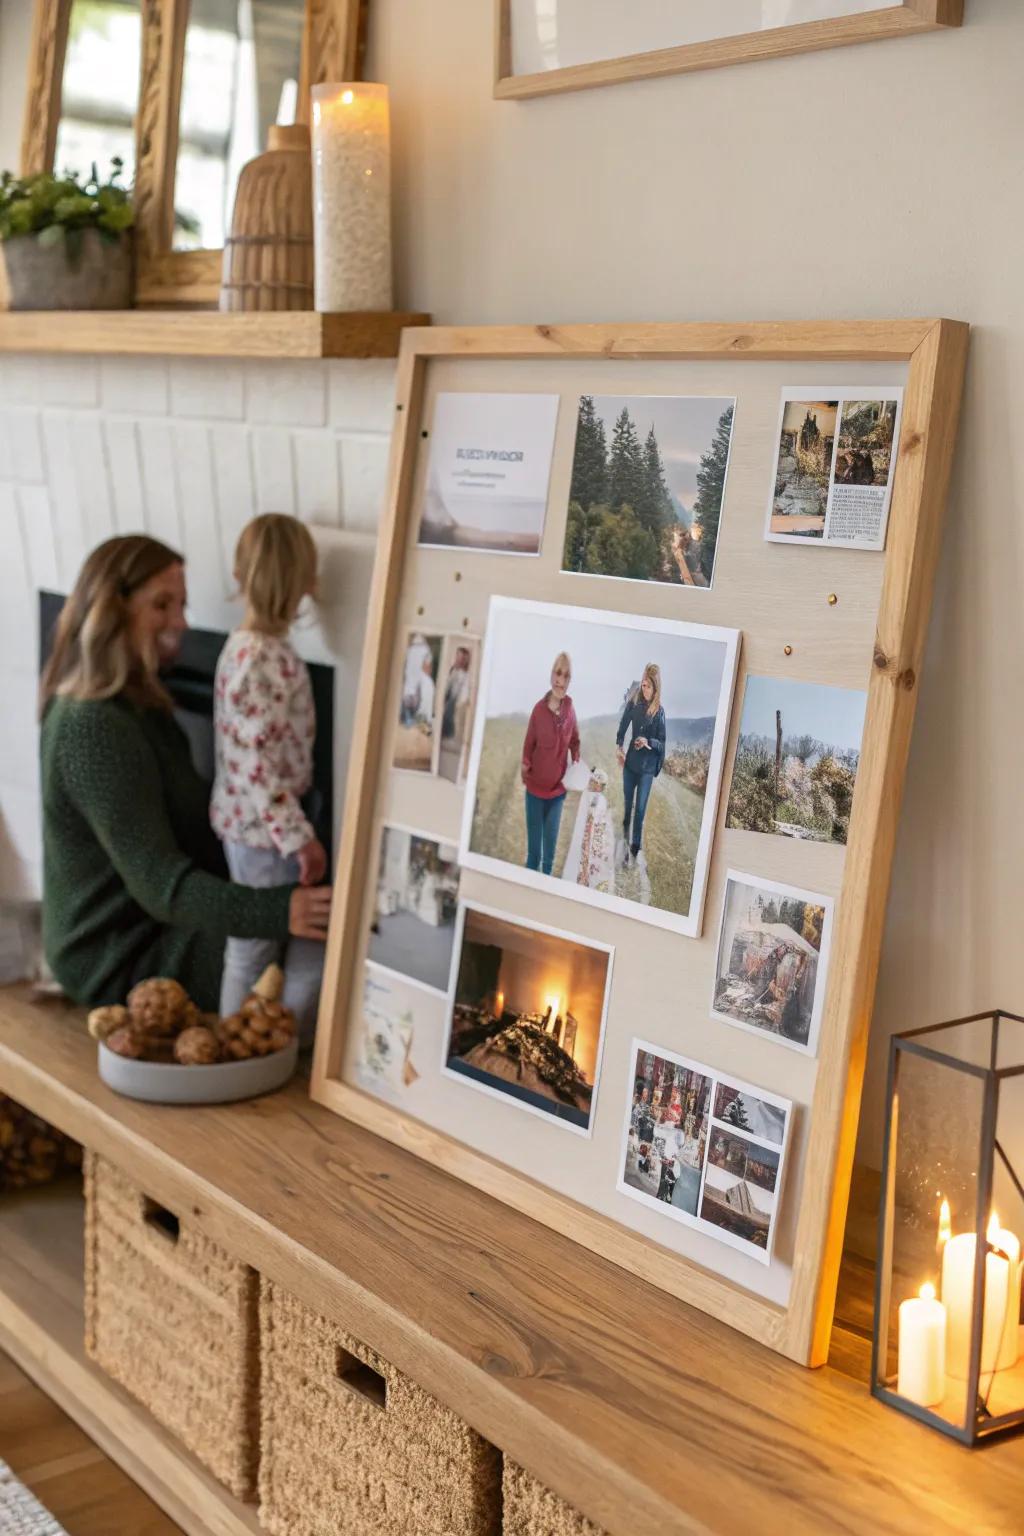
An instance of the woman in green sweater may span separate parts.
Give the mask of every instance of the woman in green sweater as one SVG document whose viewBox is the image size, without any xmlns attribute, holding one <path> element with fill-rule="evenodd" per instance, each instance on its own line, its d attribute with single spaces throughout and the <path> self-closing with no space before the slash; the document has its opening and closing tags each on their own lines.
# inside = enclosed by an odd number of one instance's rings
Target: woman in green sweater
<svg viewBox="0 0 1024 1536">
<path fill-rule="evenodd" d="M 258 890 L 228 881 L 222 851 L 208 824 L 209 789 L 193 766 L 186 737 L 173 718 L 170 698 L 160 681 L 159 668 L 175 658 L 185 628 L 186 585 L 182 556 L 146 535 L 109 539 L 89 556 L 61 613 L 41 689 L 41 744 L 44 871 L 43 926 L 46 955 L 57 980 L 76 1002 L 89 1006 L 121 1002 L 137 980 L 156 975 L 176 978 L 204 1011 L 217 1009 L 226 938 L 326 938 L 331 890 L 290 885 Z"/>
</svg>

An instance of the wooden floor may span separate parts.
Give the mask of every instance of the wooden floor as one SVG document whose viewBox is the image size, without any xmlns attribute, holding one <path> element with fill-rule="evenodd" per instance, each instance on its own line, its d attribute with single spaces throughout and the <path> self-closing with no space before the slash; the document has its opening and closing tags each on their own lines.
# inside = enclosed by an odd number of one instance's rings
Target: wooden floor
<svg viewBox="0 0 1024 1536">
<path fill-rule="evenodd" d="M 43 1394 L 7 1355 L 0 1353 L 0 1457 L 72 1536 L 161 1536 L 181 1536 L 180 1530 L 50 1399 Z"/>
</svg>

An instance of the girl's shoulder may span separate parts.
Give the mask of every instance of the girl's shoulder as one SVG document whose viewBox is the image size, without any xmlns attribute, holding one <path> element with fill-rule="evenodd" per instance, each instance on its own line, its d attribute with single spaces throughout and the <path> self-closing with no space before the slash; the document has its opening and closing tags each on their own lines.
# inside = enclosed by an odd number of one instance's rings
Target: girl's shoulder
<svg viewBox="0 0 1024 1536">
<path fill-rule="evenodd" d="M 305 671 L 305 665 L 286 636 L 277 636 L 254 630 L 238 628 L 229 635 L 218 662 L 218 667 L 229 666 L 236 668 L 251 666 L 256 668 L 275 667 L 286 673 L 300 674 Z"/>
</svg>

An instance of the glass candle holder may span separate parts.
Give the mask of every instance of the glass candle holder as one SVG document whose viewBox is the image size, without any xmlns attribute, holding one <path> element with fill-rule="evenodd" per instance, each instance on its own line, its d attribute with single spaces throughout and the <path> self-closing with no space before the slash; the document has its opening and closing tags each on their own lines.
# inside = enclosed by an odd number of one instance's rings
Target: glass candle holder
<svg viewBox="0 0 1024 1536">
<path fill-rule="evenodd" d="M 1024 1425 L 1024 1352 L 1021 1326 L 1024 1213 L 1024 1019 L 998 1011 L 895 1035 L 891 1044 L 878 1250 L 872 1385 L 873 1395 L 968 1445 Z"/>
<path fill-rule="evenodd" d="M 321 84 L 312 88 L 312 137 L 314 229 L 314 307 L 319 312 L 386 311 L 392 308 L 392 278 L 390 218 L 390 144 L 388 88 L 384 84 L 360 83 Z"/>
</svg>

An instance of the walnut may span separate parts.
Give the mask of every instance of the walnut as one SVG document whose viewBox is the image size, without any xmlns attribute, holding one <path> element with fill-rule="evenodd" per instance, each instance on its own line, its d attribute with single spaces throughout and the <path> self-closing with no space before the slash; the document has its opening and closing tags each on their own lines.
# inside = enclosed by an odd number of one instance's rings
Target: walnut
<svg viewBox="0 0 1024 1536">
<path fill-rule="evenodd" d="M 285 1047 L 291 1039 L 295 1029 L 294 1018 L 290 1011 L 276 1004 L 264 1005 L 259 998 L 249 997 L 240 1012 L 221 1020 L 215 1030 L 226 1058 L 239 1060 L 270 1054 Z M 264 1010 L 269 1006 L 274 1012 L 269 1016 Z"/>
<path fill-rule="evenodd" d="M 119 1005 L 109 1005 L 92 1009 L 87 1018 L 87 1027 L 89 1035 L 97 1041 L 106 1040 L 116 1030 L 129 1024 L 129 1013 L 126 1007 Z"/>
<path fill-rule="evenodd" d="M 145 1040 L 129 1026 L 122 1026 L 105 1039 L 105 1043 L 108 1049 L 119 1055 L 129 1059 L 140 1060 L 145 1058 Z"/>
<path fill-rule="evenodd" d="M 127 1000 L 132 1026 L 150 1036 L 169 1038 L 196 1022 L 198 1011 L 183 988 L 177 981 L 167 978 L 151 978 L 138 983 L 129 994 Z"/>
<path fill-rule="evenodd" d="M 206 1065 L 215 1063 L 221 1060 L 221 1049 L 219 1041 L 212 1030 L 200 1025 L 194 1025 L 183 1030 L 176 1038 L 174 1044 L 174 1058 L 181 1065 Z"/>
</svg>

